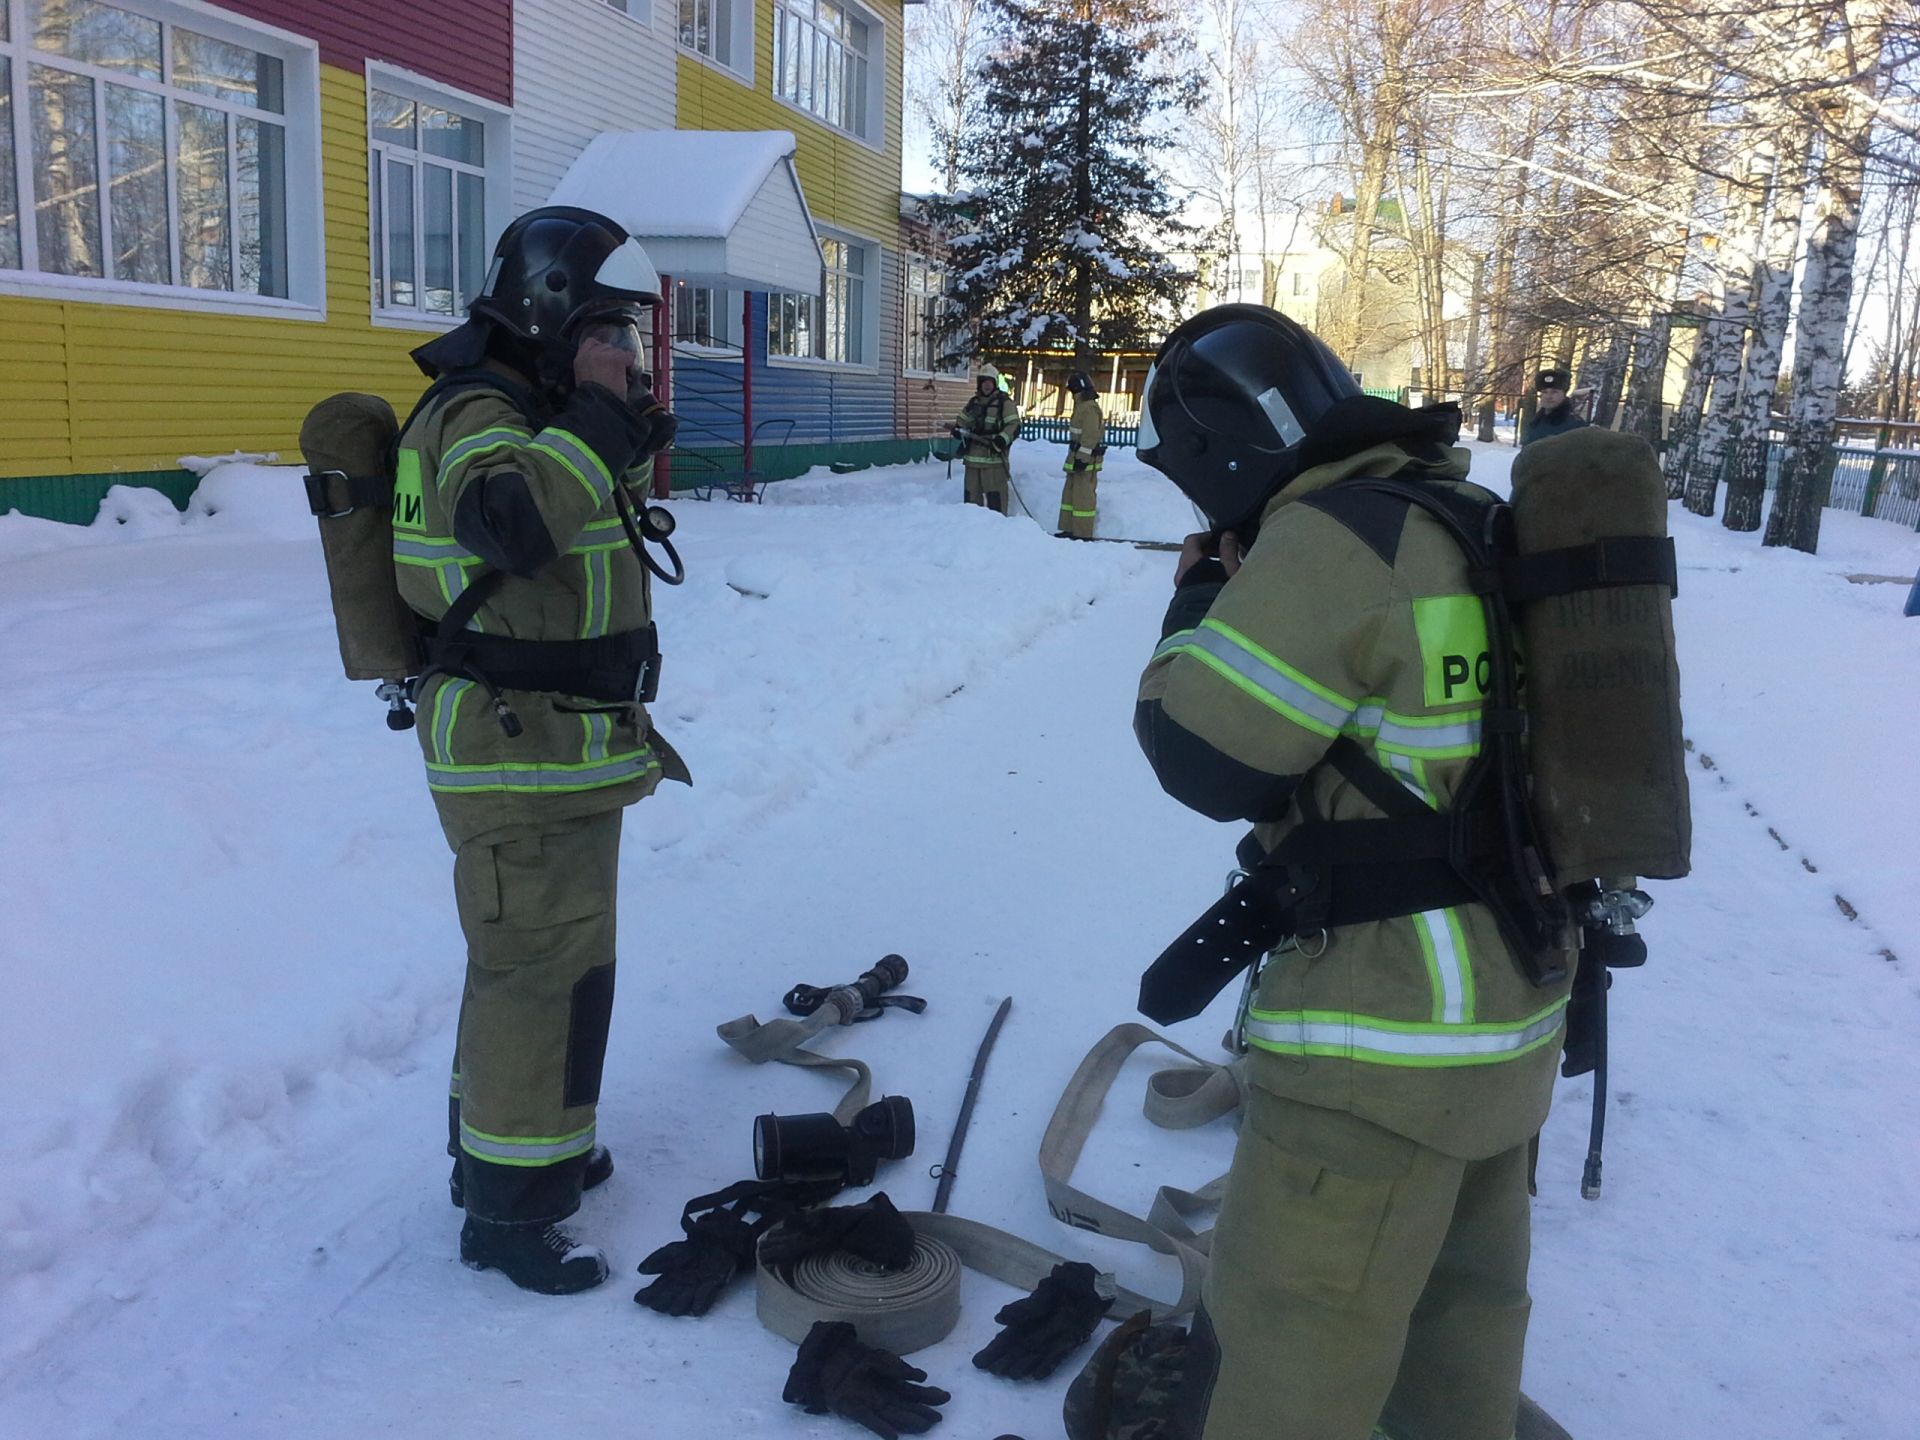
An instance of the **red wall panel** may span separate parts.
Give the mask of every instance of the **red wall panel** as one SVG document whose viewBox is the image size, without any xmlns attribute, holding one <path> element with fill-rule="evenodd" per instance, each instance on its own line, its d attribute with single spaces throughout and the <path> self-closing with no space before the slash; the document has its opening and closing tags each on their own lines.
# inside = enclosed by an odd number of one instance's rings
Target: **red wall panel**
<svg viewBox="0 0 1920 1440">
<path fill-rule="evenodd" d="M 221 7 L 318 40 L 323 62 L 359 71 L 368 59 L 384 61 L 503 104 L 512 104 L 513 0 L 215 0 Z"/>
</svg>

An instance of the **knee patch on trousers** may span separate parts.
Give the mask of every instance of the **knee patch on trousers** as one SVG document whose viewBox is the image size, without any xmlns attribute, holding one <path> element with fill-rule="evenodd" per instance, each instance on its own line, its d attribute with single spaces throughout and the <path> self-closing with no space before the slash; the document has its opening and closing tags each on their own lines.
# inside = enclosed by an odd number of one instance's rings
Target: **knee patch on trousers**
<svg viewBox="0 0 1920 1440">
<path fill-rule="evenodd" d="M 563 1103 L 568 1108 L 598 1103 L 614 995 L 615 965 L 605 964 L 591 969 L 576 982 L 571 993 Z"/>
</svg>

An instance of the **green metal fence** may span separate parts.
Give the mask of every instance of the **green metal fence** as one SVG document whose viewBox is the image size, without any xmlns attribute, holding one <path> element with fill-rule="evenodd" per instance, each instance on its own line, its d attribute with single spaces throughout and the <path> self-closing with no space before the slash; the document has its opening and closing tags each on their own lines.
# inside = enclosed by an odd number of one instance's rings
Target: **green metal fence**
<svg viewBox="0 0 1920 1440">
<path fill-rule="evenodd" d="M 1042 440 L 1062 444 L 1071 443 L 1070 417 L 1044 417 L 1022 416 L 1020 438 Z M 1138 439 L 1138 419 L 1130 423 L 1109 423 L 1105 430 L 1105 443 L 1112 448 L 1136 447 Z"/>
</svg>

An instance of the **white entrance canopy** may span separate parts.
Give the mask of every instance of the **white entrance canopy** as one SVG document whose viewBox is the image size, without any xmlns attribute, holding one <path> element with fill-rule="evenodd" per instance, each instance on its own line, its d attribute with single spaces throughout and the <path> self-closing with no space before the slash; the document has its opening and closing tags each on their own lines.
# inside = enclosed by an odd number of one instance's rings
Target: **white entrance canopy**
<svg viewBox="0 0 1920 1440">
<path fill-rule="evenodd" d="M 815 291 L 819 286 L 823 257 L 793 162 L 796 140 L 788 131 L 744 132 L 661 130 L 602 134 L 594 138 L 554 189 L 549 202 L 593 209 L 619 222 L 644 247 L 658 271 L 678 282 L 739 289 Z"/>
</svg>

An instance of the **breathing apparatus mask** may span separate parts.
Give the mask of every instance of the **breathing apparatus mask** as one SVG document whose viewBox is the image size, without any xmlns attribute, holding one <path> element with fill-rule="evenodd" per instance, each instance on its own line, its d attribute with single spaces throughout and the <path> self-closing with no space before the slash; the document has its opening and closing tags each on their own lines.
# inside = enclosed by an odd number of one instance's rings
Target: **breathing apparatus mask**
<svg viewBox="0 0 1920 1440">
<path fill-rule="evenodd" d="M 756 1176 L 763 1181 L 836 1181 L 844 1186 L 857 1187 L 872 1183 L 880 1160 L 902 1159 L 913 1153 L 916 1135 L 912 1102 L 904 1096 L 891 1096 L 864 1107 L 845 1126 L 831 1113 L 781 1116 L 768 1113 L 756 1118 L 752 1135 Z"/>
<path fill-rule="evenodd" d="M 1359 385 L 1328 347 L 1305 328 L 1276 311 L 1255 305 L 1233 304 L 1210 308 L 1177 327 L 1162 345 L 1144 385 L 1138 443 L 1139 458 L 1168 476 L 1199 509 L 1215 531 L 1241 530 L 1301 468 L 1300 445 L 1317 422 L 1338 400 L 1362 394 Z"/>
</svg>

